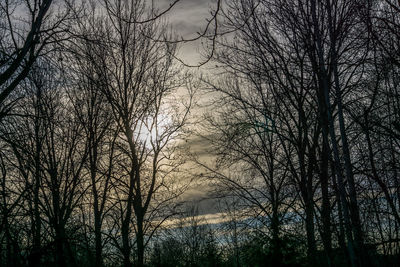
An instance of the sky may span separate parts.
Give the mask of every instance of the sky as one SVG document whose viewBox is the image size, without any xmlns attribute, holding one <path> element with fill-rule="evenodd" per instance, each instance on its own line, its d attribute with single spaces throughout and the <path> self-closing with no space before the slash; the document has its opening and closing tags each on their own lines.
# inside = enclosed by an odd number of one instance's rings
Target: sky
<svg viewBox="0 0 400 267">
<path fill-rule="evenodd" d="M 207 22 L 207 19 L 211 18 L 211 12 L 212 8 L 215 8 L 216 0 L 180 0 L 166 15 L 165 17 L 170 24 L 173 30 L 180 39 L 190 39 L 198 36 L 197 32 L 202 32 L 206 26 Z M 215 201 L 207 199 L 207 185 L 198 186 L 198 183 L 186 192 L 187 199 L 190 200 L 199 205 L 199 214 L 213 214 L 218 212 L 215 208 Z M 206 52 L 199 39 L 199 41 L 180 44 L 178 56 L 185 63 L 189 65 L 196 65 L 203 61 Z M 186 144 L 191 152 L 200 155 L 200 159 L 207 160 L 205 153 L 207 146 L 199 137 L 191 137 Z M 175 0 L 158 0 L 159 8 L 160 10 L 164 10 Z M 207 72 L 206 68 L 201 68 L 201 71 Z M 196 113 L 200 113 L 199 109 Z"/>
<path fill-rule="evenodd" d="M 210 11 L 216 5 L 216 0 L 181 0 L 164 16 L 170 23 L 173 30 L 179 38 L 188 39 L 193 38 L 198 36 L 197 32 L 202 32 L 206 26 L 208 18 L 212 17 Z M 184 62 L 190 65 L 196 65 L 201 59 L 201 54 L 205 53 L 200 41 L 196 41 L 198 42 L 180 43 L 179 56 Z M 168 7 L 175 0 L 155 0 L 156 5 L 161 11 Z"/>
</svg>

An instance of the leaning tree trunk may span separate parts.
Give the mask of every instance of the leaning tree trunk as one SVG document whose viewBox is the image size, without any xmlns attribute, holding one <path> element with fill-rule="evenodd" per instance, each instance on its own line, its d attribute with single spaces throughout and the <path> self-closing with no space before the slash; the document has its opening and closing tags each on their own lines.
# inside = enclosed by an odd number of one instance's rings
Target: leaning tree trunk
<svg viewBox="0 0 400 267">
<path fill-rule="evenodd" d="M 350 156 L 350 149 L 348 143 L 344 120 L 342 102 L 342 98 L 339 81 L 339 76 L 338 72 L 336 59 L 335 58 L 333 69 L 334 75 L 334 79 L 336 90 L 336 100 L 338 108 L 339 127 L 341 140 L 342 142 L 346 176 L 349 187 L 350 209 L 350 214 L 354 231 L 354 242 L 357 253 L 359 264 L 362 266 L 366 266 L 371 263 L 368 259 L 368 255 L 365 250 L 364 244 L 364 240 L 360 216 L 357 198 L 357 193 L 355 187 L 355 183 Z M 336 54 L 335 52 L 332 53 Z"/>
</svg>

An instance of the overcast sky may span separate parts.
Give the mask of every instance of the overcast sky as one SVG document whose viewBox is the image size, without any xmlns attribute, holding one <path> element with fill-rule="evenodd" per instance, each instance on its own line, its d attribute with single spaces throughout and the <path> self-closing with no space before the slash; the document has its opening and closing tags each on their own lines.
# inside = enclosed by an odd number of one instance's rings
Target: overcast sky
<svg viewBox="0 0 400 267">
<path fill-rule="evenodd" d="M 205 27 L 207 23 L 207 18 L 211 18 L 210 10 L 215 6 L 216 2 L 215 0 L 180 0 L 166 15 L 167 20 L 169 21 L 175 33 L 181 38 L 188 39 L 198 36 L 197 32 L 201 32 Z M 201 54 L 205 52 L 200 42 L 191 42 L 186 44 L 182 44 L 179 51 L 180 57 L 188 63 L 194 65 L 201 59 Z M 168 7 L 175 0 L 155 0 L 156 5 L 161 11 Z"/>
<path fill-rule="evenodd" d="M 207 19 L 211 18 L 211 9 L 215 8 L 216 0 L 180 0 L 166 15 L 165 17 L 170 24 L 175 34 L 184 39 L 190 39 L 198 36 L 197 32 L 202 32 L 205 28 L 207 23 Z M 187 200 L 190 200 L 199 205 L 199 214 L 208 214 L 217 212 L 214 201 L 205 199 L 209 190 L 208 186 L 204 184 L 200 186 L 196 182 L 186 193 Z M 206 52 L 201 44 L 201 40 L 198 41 L 180 44 L 179 54 L 179 58 L 189 65 L 195 65 L 202 61 L 202 57 Z M 204 141 L 198 137 L 192 136 L 185 145 L 191 153 L 195 153 L 200 156 L 201 159 L 206 160 L 208 156 L 205 153 L 209 147 Z M 161 11 L 166 9 L 175 0 L 154 0 L 160 10 Z M 204 201 L 199 202 L 202 198 Z M 194 112 L 200 112 L 199 110 Z"/>
</svg>

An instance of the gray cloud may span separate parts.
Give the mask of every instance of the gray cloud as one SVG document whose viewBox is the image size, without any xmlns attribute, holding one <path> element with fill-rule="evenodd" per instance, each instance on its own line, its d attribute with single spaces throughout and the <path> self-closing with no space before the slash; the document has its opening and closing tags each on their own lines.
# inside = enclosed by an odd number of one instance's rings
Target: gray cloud
<svg viewBox="0 0 400 267">
<path fill-rule="evenodd" d="M 215 4 L 215 0 L 180 0 L 166 15 L 165 17 L 170 24 L 174 32 L 179 38 L 190 39 L 198 36 L 197 33 L 203 31 L 207 25 L 207 21 L 210 17 L 210 10 Z M 200 61 L 202 48 L 199 41 L 181 44 L 180 54 L 182 59 L 189 64 L 196 64 Z M 157 6 L 160 11 L 165 10 L 175 0 L 162 0 L 157 2 Z"/>
</svg>

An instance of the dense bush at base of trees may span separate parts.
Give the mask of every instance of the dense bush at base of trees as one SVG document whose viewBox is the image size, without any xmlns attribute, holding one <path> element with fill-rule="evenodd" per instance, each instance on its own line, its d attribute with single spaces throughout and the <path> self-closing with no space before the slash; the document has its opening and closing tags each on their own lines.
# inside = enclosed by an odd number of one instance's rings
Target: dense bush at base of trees
<svg viewBox="0 0 400 267">
<path fill-rule="evenodd" d="M 196 250 L 196 256 L 194 261 L 188 258 L 190 248 L 179 240 L 172 236 L 162 241 L 157 241 L 151 250 L 148 263 L 148 266 L 158 266 L 163 267 L 182 266 L 203 267 L 201 266 L 224 267 L 232 266 L 237 267 L 241 266 L 244 267 L 303 267 L 310 266 L 307 261 L 306 248 L 307 244 L 303 236 L 291 237 L 283 237 L 280 241 L 280 249 L 277 253 L 272 244 L 270 239 L 263 239 L 253 234 L 249 233 L 244 242 L 237 247 L 238 253 L 236 253 L 223 244 L 209 244 L 208 248 Z M 338 248 L 333 251 L 332 256 L 332 262 L 327 262 L 324 250 L 317 250 L 316 257 L 317 266 L 349 266 L 345 252 Z M 397 267 L 400 259 L 400 255 L 384 255 L 377 252 L 376 247 L 372 246 L 368 248 L 368 252 L 373 262 L 370 264 Z"/>
</svg>

